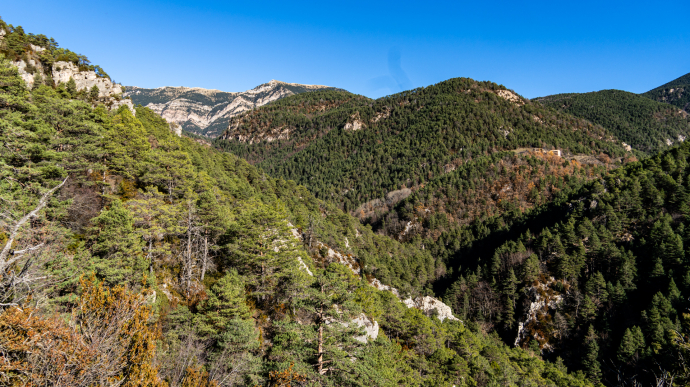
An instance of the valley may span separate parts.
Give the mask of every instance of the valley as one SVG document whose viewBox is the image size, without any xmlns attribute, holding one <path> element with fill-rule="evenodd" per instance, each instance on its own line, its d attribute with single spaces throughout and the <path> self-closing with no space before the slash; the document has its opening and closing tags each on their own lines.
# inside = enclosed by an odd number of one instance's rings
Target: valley
<svg viewBox="0 0 690 387">
<path fill-rule="evenodd" d="M 482 386 L 505 385 L 572 386 L 684 385 L 690 381 L 690 302 L 690 148 L 690 121 L 686 105 L 687 75 L 642 95 L 610 89 L 584 94 L 566 93 L 529 100 L 504 85 L 462 77 L 374 99 L 337 88 L 271 81 L 240 93 L 188 87 L 141 88 L 116 84 L 102 68 L 43 35 L 29 33 L 0 19 L 0 246 L 0 385 L 138 386 Z"/>
</svg>

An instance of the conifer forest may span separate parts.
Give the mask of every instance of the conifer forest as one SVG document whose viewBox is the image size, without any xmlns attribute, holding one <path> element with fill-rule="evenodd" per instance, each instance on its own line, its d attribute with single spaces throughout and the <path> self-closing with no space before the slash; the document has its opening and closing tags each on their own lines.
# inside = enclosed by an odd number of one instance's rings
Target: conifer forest
<svg viewBox="0 0 690 387">
<path fill-rule="evenodd" d="M 334 88 L 314 89 L 292 86 L 292 94 L 236 114 L 218 138 L 189 133 L 131 97 L 100 67 L 42 34 L 34 34 L 0 19 L 0 386 L 139 386 L 200 387 L 243 386 L 690 386 L 690 141 L 688 75 L 641 95 L 619 90 L 559 94 L 529 100 L 503 85 L 461 77 L 375 99 Z"/>
</svg>

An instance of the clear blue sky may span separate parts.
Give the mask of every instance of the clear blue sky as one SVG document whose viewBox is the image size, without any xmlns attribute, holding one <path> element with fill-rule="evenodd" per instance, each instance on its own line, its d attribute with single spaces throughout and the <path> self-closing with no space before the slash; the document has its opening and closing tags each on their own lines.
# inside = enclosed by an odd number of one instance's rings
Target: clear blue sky
<svg viewBox="0 0 690 387">
<path fill-rule="evenodd" d="M 27 32 L 42 33 L 57 40 L 62 46 L 89 57 L 94 64 L 99 64 L 119 83 L 144 87 L 193 86 L 239 92 L 273 79 L 298 83 L 330 85 L 375 98 L 409 88 L 429 85 L 457 76 L 497 82 L 529 98 L 563 92 L 584 92 L 612 88 L 641 93 L 690 72 L 690 27 L 687 23 L 690 1 L 551 1 L 547 2 L 495 1 L 452 2 L 422 1 L 273 2 L 269 1 L 155 1 L 151 0 L 104 2 L 69 0 L 56 1 L 36 0 L 29 2 L 3 0 L 0 16 L 10 24 L 23 26 Z"/>
</svg>

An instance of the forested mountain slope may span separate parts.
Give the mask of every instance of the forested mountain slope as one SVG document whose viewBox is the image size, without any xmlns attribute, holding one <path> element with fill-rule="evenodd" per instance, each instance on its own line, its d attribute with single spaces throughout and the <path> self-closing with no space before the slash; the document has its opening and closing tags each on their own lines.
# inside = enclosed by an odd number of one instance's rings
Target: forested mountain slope
<svg viewBox="0 0 690 387">
<path fill-rule="evenodd" d="M 148 107 L 167 120 L 179 125 L 186 131 L 210 137 L 217 137 L 226 129 L 231 118 L 243 112 L 257 108 L 271 102 L 291 95 L 325 89 L 336 89 L 328 86 L 295 84 L 273 80 L 243 92 L 225 92 L 200 88 L 176 87 L 164 87 L 153 89 L 149 89 L 132 86 L 128 86 L 125 96 L 130 97 L 134 103 Z"/>
<path fill-rule="evenodd" d="M 429 240 L 423 241 L 435 256 L 442 257 L 448 268 L 448 275 L 436 284 L 436 289 L 463 319 L 478 321 L 488 329 L 496 329 L 507 342 L 542 348 L 545 357 L 561 357 L 569 367 L 580 368 L 595 382 L 601 380 L 606 385 L 654 385 L 687 382 L 690 324 L 690 258 L 688 226 L 690 199 L 688 192 L 690 144 L 685 143 L 653 157 L 608 172 L 577 190 L 565 194 L 527 214 L 513 212 L 442 233 L 433 246 Z"/>
<path fill-rule="evenodd" d="M 629 145 L 634 149 L 648 154 L 652 154 L 667 147 L 671 144 L 681 142 L 690 135 L 690 116 L 684 111 L 674 106 L 664 103 L 651 100 L 645 96 L 618 90 L 604 90 L 596 92 L 577 94 L 560 94 L 534 99 L 539 103 L 582 118 L 589 120 L 606 128 L 618 138 Z"/>
<path fill-rule="evenodd" d="M 664 102 L 678 107 L 690 113 L 690 73 L 689 73 L 668 83 L 651 90 L 643 94 L 642 95 L 657 101 L 660 102 Z"/>
<path fill-rule="evenodd" d="M 347 211 L 354 211 L 363 204 L 375 199 L 384 199 L 388 193 L 403 189 L 416 190 L 431 180 L 477 158 L 499 152 L 521 148 L 560 149 L 564 155 L 584 154 L 621 160 L 627 154 L 619 140 L 602 127 L 526 100 L 501 86 L 488 82 L 477 82 L 465 77 L 375 100 L 342 92 L 323 91 L 290 97 L 234 118 L 218 145 L 262 168 L 270 175 L 293 180 L 308 187 L 318 197 L 338 203 Z"/>
<path fill-rule="evenodd" d="M 0 56 L 0 197 L 3 203 L 0 240 L 0 383 L 4 385 L 125 386 L 338 385 L 376 386 L 532 384 L 562 386 L 592 385 L 583 373 L 568 374 L 563 362 L 544 362 L 535 350 L 509 348 L 496 337 L 484 334 L 474 323 L 428 316 L 419 309 L 406 307 L 391 291 L 380 291 L 369 284 L 374 278 L 398 288 L 401 296 L 420 294 L 439 274 L 431 252 L 378 235 L 332 205 L 319 199 L 294 182 L 273 178 L 235 156 L 208 148 L 203 142 L 173 135 L 167 122 L 148 108 L 138 108 L 135 116 L 124 106 L 112 111 L 68 83 L 36 84 L 30 91 L 13 64 Z M 1 24 L 5 37 L 17 33 L 18 28 Z"/>
</svg>

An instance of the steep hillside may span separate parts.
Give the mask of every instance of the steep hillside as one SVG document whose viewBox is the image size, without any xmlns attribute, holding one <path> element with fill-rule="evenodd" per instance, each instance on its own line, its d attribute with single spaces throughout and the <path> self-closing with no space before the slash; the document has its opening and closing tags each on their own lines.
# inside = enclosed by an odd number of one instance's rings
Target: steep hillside
<svg viewBox="0 0 690 387">
<path fill-rule="evenodd" d="M 129 386 L 220 386 L 247 385 L 394 386 L 530 384 L 580 386 L 592 385 L 582 372 L 569 374 L 562 362 L 543 362 L 536 349 L 509 348 L 496 337 L 484 334 L 473 321 L 460 322 L 443 303 L 426 295 L 430 280 L 437 278 L 436 263 L 428 251 L 375 234 L 370 229 L 292 181 L 273 178 L 235 156 L 211 149 L 204 141 L 173 135 L 169 123 L 147 108 L 138 107 L 135 117 L 125 105 L 111 112 L 70 85 L 36 82 L 29 89 L 16 65 L 0 56 L 0 194 L 3 207 L 0 223 L 0 385 Z M 0 23 L 5 36 L 16 34 L 19 28 Z"/>
<path fill-rule="evenodd" d="M 690 113 L 690 73 L 689 73 L 668 83 L 651 90 L 641 95 L 659 102 L 669 103 L 682 109 L 689 113 Z"/>
<path fill-rule="evenodd" d="M 400 190 L 386 196 L 385 200 L 377 199 L 362 205 L 354 211 L 354 215 L 373 226 L 374 230 L 402 241 L 436 240 L 444 233 L 462 226 L 480 224 L 502 214 L 522 214 L 549 203 L 577 190 L 588 181 L 599 178 L 618 165 L 606 156 L 566 158 L 540 152 L 499 152 L 469 161 L 444 174 L 432 179 L 417 190 Z"/>
<path fill-rule="evenodd" d="M 690 328 L 690 259 L 688 221 L 690 199 L 688 192 L 690 144 L 685 143 L 655 156 L 608 172 L 597 179 L 526 214 L 511 212 L 445 232 L 433 242 L 425 240 L 426 247 L 448 264 L 448 276 L 436 284 L 438 293 L 445 293 L 443 299 L 464 319 L 481 321 L 487 329 L 496 329 L 506 341 L 524 347 L 540 347 L 545 357 L 561 357 L 569 367 L 580 368 L 595 382 L 600 380 L 606 385 L 656 385 L 674 380 L 680 384 L 687 383 Z"/>
<path fill-rule="evenodd" d="M 659 151 L 674 143 L 681 142 L 690 135 L 690 116 L 684 111 L 664 103 L 653 101 L 640 95 L 618 90 L 604 90 L 597 92 L 578 94 L 561 94 L 534 99 L 539 103 L 582 118 L 589 120 L 606 128 L 618 138 L 636 150 L 649 154 Z"/>
<path fill-rule="evenodd" d="M 186 131 L 210 137 L 217 137 L 227 128 L 229 119 L 247 110 L 251 110 L 282 98 L 296 94 L 326 89 L 335 89 L 327 86 L 294 84 L 272 80 L 253 89 L 242 92 L 227 92 L 198 88 L 176 87 L 165 87 L 150 89 L 128 86 L 125 96 L 131 98 L 134 103 L 148 107 L 170 122 L 174 122 Z"/>
</svg>

